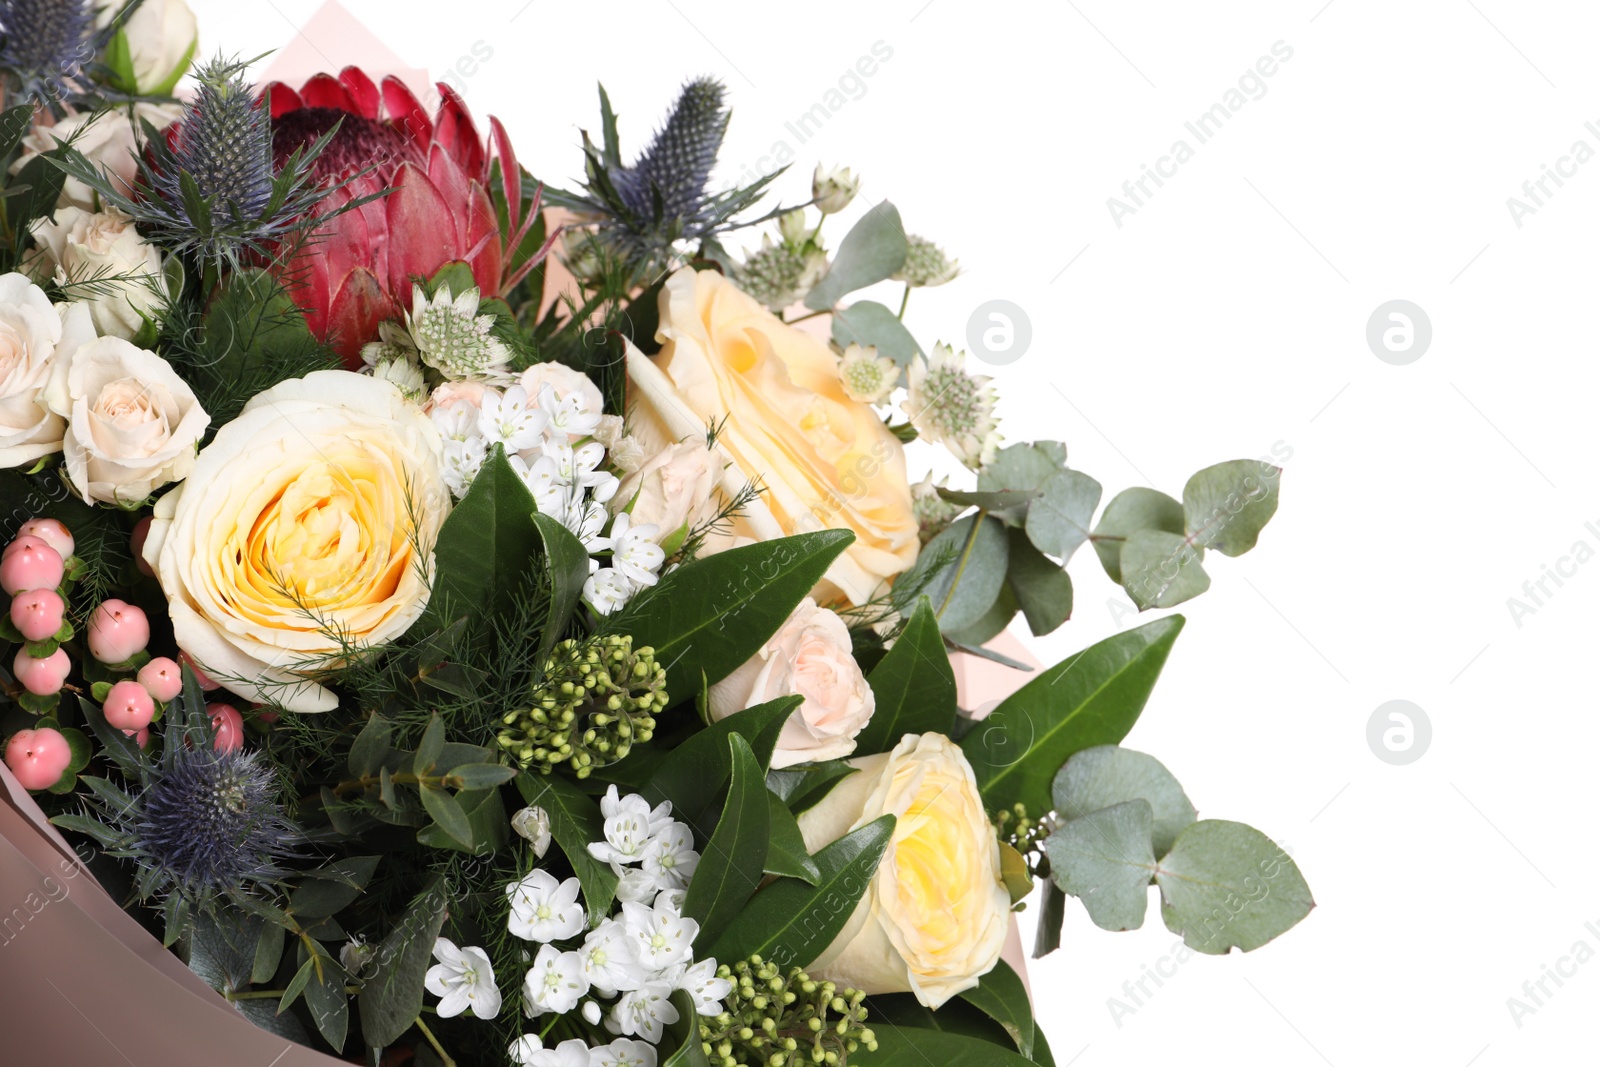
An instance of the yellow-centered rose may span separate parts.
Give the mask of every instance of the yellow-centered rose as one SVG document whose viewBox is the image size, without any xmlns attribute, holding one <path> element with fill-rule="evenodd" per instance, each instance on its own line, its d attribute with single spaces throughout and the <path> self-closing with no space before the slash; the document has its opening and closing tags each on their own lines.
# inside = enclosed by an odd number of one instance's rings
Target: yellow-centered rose
<svg viewBox="0 0 1600 1067">
<path fill-rule="evenodd" d="M 387 381 L 343 371 L 322 371 L 278 384 L 253 398 L 199 455 L 183 485 L 159 499 L 144 551 L 168 599 L 176 642 L 215 680 L 244 697 L 276 703 L 293 712 L 327 711 L 336 705 L 333 694 L 307 677 L 338 663 L 340 652 L 387 643 L 404 633 L 427 605 L 433 573 L 432 547 L 449 508 L 450 494 L 442 476 L 439 437 L 430 420 Z"/>
<path fill-rule="evenodd" d="M 807 970 L 813 976 L 852 986 L 868 993 L 911 992 L 927 1007 L 936 1008 L 966 989 L 974 987 L 999 959 L 1009 925 L 1011 899 L 1002 881 L 998 840 L 984 809 L 970 765 L 959 748 L 942 734 L 906 735 L 891 752 L 847 761 L 858 771 L 842 780 L 821 802 L 798 817 L 802 835 L 810 852 L 887 813 L 897 816 L 897 827 L 875 875 L 844 929 Z"/>
<path fill-rule="evenodd" d="M 717 426 L 717 442 L 732 462 L 721 487 L 727 496 L 753 481 L 766 490 L 732 526 L 734 540 L 764 540 L 812 530 L 839 528 L 854 531 L 857 540 L 835 561 L 817 592 L 818 601 L 866 602 L 915 561 L 919 545 L 902 447 L 869 405 L 849 399 L 839 381 L 836 356 L 818 339 L 784 323 L 717 273 L 683 268 L 667 279 L 660 300 L 660 354 L 650 358 L 629 346 L 630 427 L 649 453 Z"/>
</svg>

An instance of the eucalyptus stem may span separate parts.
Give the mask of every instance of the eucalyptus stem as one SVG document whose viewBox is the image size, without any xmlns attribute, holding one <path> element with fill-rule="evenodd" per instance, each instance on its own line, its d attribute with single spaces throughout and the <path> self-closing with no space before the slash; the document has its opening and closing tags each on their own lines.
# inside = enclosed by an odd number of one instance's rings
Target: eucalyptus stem
<svg viewBox="0 0 1600 1067">
<path fill-rule="evenodd" d="M 416 1020 L 416 1025 L 442 1060 L 444 1067 L 458 1067 L 456 1062 L 444 1049 L 438 1040 L 419 1015 Z"/>
<path fill-rule="evenodd" d="M 833 308 L 827 308 L 809 312 L 792 320 L 787 320 L 787 324 L 794 324 L 808 320 L 831 312 Z"/>
<path fill-rule="evenodd" d="M 897 316 L 902 321 L 907 308 L 912 289 L 911 283 L 907 283 L 903 294 L 902 301 Z"/>
</svg>

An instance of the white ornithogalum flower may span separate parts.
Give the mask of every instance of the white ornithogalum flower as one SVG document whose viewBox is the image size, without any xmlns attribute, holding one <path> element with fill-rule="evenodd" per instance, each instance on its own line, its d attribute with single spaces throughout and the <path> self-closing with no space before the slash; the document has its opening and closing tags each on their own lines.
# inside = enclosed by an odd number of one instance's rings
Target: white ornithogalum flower
<svg viewBox="0 0 1600 1067">
<path fill-rule="evenodd" d="M 611 540 L 601 535 L 610 514 L 603 503 L 585 498 L 581 492 L 569 492 L 568 504 L 564 512 L 558 516 L 564 525 L 585 547 L 592 554 L 605 551 L 611 548 Z"/>
<path fill-rule="evenodd" d="M 629 513 L 623 512 L 615 516 L 610 534 L 613 567 L 637 586 L 653 586 L 657 580 L 657 574 L 665 558 L 664 550 L 653 540 L 660 532 L 658 525 L 648 523 L 633 525 Z"/>
<path fill-rule="evenodd" d="M 852 175 L 848 168 L 835 168 L 828 170 L 819 162 L 814 171 L 812 189 L 815 204 L 824 215 L 838 213 L 851 202 L 861 187 L 861 178 Z"/>
<path fill-rule="evenodd" d="M 574 389 L 559 400 L 552 384 L 546 383 L 541 386 L 537 400 L 540 407 L 548 415 L 550 432 L 557 435 L 564 434 L 574 438 L 590 435 L 598 428 L 602 412 L 591 409 L 581 393 Z"/>
<path fill-rule="evenodd" d="M 592 1064 L 591 1051 L 585 1042 L 579 1039 L 569 1039 L 552 1048 L 531 1051 L 527 1059 L 520 1061 L 521 1067 L 588 1067 Z"/>
<path fill-rule="evenodd" d="M 543 858 L 549 849 L 552 839 L 549 814 L 541 807 L 535 806 L 527 806 L 516 812 L 511 819 L 511 825 L 514 831 L 530 843 L 537 858 Z"/>
<path fill-rule="evenodd" d="M 490 443 L 503 443 L 508 453 L 519 452 L 539 445 L 549 421 L 547 413 L 531 401 L 526 392 L 520 385 L 509 387 L 503 395 L 493 390 L 486 390 L 480 404 L 478 419 L 478 432 Z"/>
<path fill-rule="evenodd" d="M 534 1057 L 543 1051 L 543 1044 L 541 1038 L 536 1034 L 524 1034 L 512 1043 L 508 1050 L 508 1057 L 520 1067 L 528 1067 L 535 1062 Z"/>
<path fill-rule="evenodd" d="M 596 1000 L 585 1000 L 580 1009 L 580 1013 L 591 1026 L 599 1026 L 602 1016 L 602 1009 Z"/>
<path fill-rule="evenodd" d="M 643 1041 L 637 1041 L 627 1038 L 618 1038 L 607 1045 L 597 1047 L 591 1050 L 590 1067 L 657 1067 L 658 1059 L 655 1047 Z"/>
<path fill-rule="evenodd" d="M 699 931 L 698 922 L 678 914 L 675 910 L 629 902 L 623 904 L 623 923 L 642 967 L 650 971 L 660 971 L 689 960 L 693 943 Z"/>
<path fill-rule="evenodd" d="M 908 372 L 908 396 L 901 406 L 922 438 L 943 444 L 966 466 L 976 469 L 992 461 L 1001 440 L 994 411 L 996 397 L 988 377 L 970 375 L 963 366 L 964 352 L 957 353 L 948 345 L 938 344 L 929 357 L 915 356 Z"/>
<path fill-rule="evenodd" d="M 708 958 L 694 963 L 682 969 L 675 979 L 677 987 L 688 993 L 694 1001 L 697 1014 L 714 1017 L 723 1011 L 723 1002 L 733 987 L 731 981 L 717 976 L 718 965 L 716 959 Z"/>
<path fill-rule="evenodd" d="M 644 978 L 634 949 L 625 927 L 614 919 L 605 919 L 586 936 L 582 947 L 579 951 L 585 976 L 593 988 L 604 996 L 614 996 L 618 991 L 637 988 Z"/>
<path fill-rule="evenodd" d="M 693 835 L 686 825 L 675 822 L 653 837 L 645 850 L 642 862 L 642 870 L 651 877 L 659 889 L 685 889 L 697 868 L 701 856 L 693 848 Z"/>
<path fill-rule="evenodd" d="M 482 948 L 476 947 L 459 948 L 447 939 L 441 937 L 436 940 L 432 953 L 439 962 L 426 972 L 423 982 L 427 991 L 441 998 L 436 1011 L 441 1018 L 453 1017 L 469 1009 L 479 1019 L 491 1019 L 497 1014 L 501 1004 L 501 996 L 495 983 L 491 962 Z"/>
<path fill-rule="evenodd" d="M 442 450 L 442 470 L 444 478 L 452 493 L 458 499 L 465 496 L 487 456 L 487 445 L 480 436 L 464 442 L 445 441 Z"/>
<path fill-rule="evenodd" d="M 569 500 L 576 495 L 571 491 L 572 487 L 562 479 L 556 461 L 548 456 L 540 454 L 530 461 L 520 454 L 510 456 L 510 464 L 534 497 L 539 511 L 556 518 L 563 519 L 569 507 Z"/>
<path fill-rule="evenodd" d="M 933 241 L 911 234 L 908 238 L 908 255 L 900 270 L 891 276 L 893 280 L 902 281 L 914 288 L 943 285 L 958 276 L 960 272 L 958 261 L 951 259 Z"/>
<path fill-rule="evenodd" d="M 641 867 L 626 867 L 614 861 L 609 865 L 618 879 L 618 885 L 615 892 L 618 903 L 651 901 L 660 891 L 655 876 Z"/>
<path fill-rule="evenodd" d="M 506 887 L 509 903 L 508 930 L 514 935 L 525 940 L 547 942 L 576 936 L 584 927 L 584 911 L 578 900 L 580 885 L 577 877 L 559 881 L 545 870 L 535 870 L 519 881 Z"/>
<path fill-rule="evenodd" d="M 475 286 L 454 297 L 447 285 L 442 285 L 430 301 L 419 286 L 414 287 L 413 306 L 406 316 L 407 331 L 425 363 L 453 380 L 501 376 L 511 354 L 508 348 L 490 334 L 496 318 L 492 315 L 478 315 L 480 292 Z"/>
<path fill-rule="evenodd" d="M 622 993 L 606 1020 L 606 1028 L 615 1034 L 638 1036 L 653 1044 L 660 1042 L 666 1026 L 678 1022 L 679 1013 L 670 1001 L 673 986 L 667 981 L 644 982 L 639 989 Z"/>
<path fill-rule="evenodd" d="M 652 904 L 653 908 L 669 911 L 675 914 L 681 914 L 686 896 L 686 889 L 664 889 L 657 894 Z"/>
<path fill-rule="evenodd" d="M 899 369 L 889 357 L 879 356 L 876 347 L 850 344 L 845 350 L 839 361 L 839 375 L 846 395 L 859 403 L 880 404 L 892 393 L 899 379 Z"/>
<path fill-rule="evenodd" d="M 532 1018 L 547 1012 L 563 1014 L 574 1009 L 580 1000 L 590 989 L 584 974 L 581 956 L 573 951 L 564 952 L 549 944 L 541 946 L 525 978 L 523 994 L 525 1012 Z"/>
<path fill-rule="evenodd" d="M 611 567 L 597 569 L 586 581 L 583 588 L 583 598 L 598 614 L 609 615 L 624 606 L 636 591 L 627 578 Z"/>
<path fill-rule="evenodd" d="M 620 795 L 614 783 L 608 789 L 601 801 L 604 841 L 589 843 L 588 850 L 597 860 L 608 863 L 634 864 L 642 860 L 646 846 L 661 826 L 648 802 L 639 794 Z"/>
</svg>

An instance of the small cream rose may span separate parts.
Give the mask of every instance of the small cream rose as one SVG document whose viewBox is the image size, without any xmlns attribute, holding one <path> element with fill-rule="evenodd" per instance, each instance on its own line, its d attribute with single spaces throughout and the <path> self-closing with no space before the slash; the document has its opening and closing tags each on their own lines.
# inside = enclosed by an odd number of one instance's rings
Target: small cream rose
<svg viewBox="0 0 1600 1067">
<path fill-rule="evenodd" d="M 891 841 L 867 890 L 840 934 L 806 969 L 811 975 L 870 993 L 911 992 L 926 1006 L 936 1009 L 961 992 L 974 987 L 999 959 L 1009 926 L 1011 899 L 1001 879 L 999 846 L 971 769 L 959 747 L 941 734 L 906 735 L 891 752 L 850 760 L 857 772 L 843 779 L 820 803 L 798 816 L 807 849 L 812 852 L 886 813 L 898 819 Z"/>
<path fill-rule="evenodd" d="M 783 726 L 772 759 L 773 768 L 843 757 L 855 750 L 855 737 L 871 719 L 875 706 L 873 694 L 851 652 L 851 639 L 845 624 L 835 612 L 819 607 L 808 597 L 798 605 L 786 622 L 756 655 L 709 689 L 709 705 L 712 718 L 718 720 L 745 709 L 786 696 L 798 694 L 805 700 Z"/>
<path fill-rule="evenodd" d="M 29 265 L 36 275 L 53 278 L 58 284 L 77 283 L 79 300 L 88 306 L 98 334 L 132 340 L 148 320 L 154 318 L 163 302 L 160 293 L 162 258 L 156 247 L 143 239 L 130 218 L 117 212 L 91 213 L 73 206 L 57 209 L 54 220 L 39 220 L 31 230 L 40 252 Z"/>
<path fill-rule="evenodd" d="M 653 539 L 659 544 L 683 532 L 690 532 L 716 518 L 718 510 L 713 494 L 721 468 L 727 462 L 719 453 L 707 447 L 704 438 L 693 438 L 669 447 L 656 454 L 623 480 L 611 502 L 614 512 L 629 508 L 633 525 L 654 524 L 659 531 Z"/>
<path fill-rule="evenodd" d="M 61 450 L 66 421 L 48 407 L 43 395 L 56 361 L 95 336 L 87 307 L 80 305 L 53 306 L 45 293 L 19 272 L 0 276 L 0 469 L 20 466 Z"/>
<path fill-rule="evenodd" d="M 160 133 L 183 115 L 182 106 L 139 103 L 127 109 L 70 115 L 50 126 L 35 126 L 23 140 L 21 153 L 10 169 L 14 174 L 35 157 L 70 140 L 74 148 L 110 174 L 119 190 L 130 191 L 138 172 L 137 158 L 142 134 L 141 121 L 148 122 Z M 98 207 L 94 191 L 74 178 L 67 177 L 57 203 L 61 207 L 72 206 L 91 211 Z"/>
<path fill-rule="evenodd" d="M 190 64 L 198 44 L 196 16 L 183 0 L 142 0 L 119 29 L 106 58 L 120 90 L 134 95 L 161 96 L 171 94 Z M 126 5 L 124 0 L 99 0 L 101 25 L 105 26 Z"/>
<path fill-rule="evenodd" d="M 73 487 L 88 501 L 131 506 L 141 503 L 156 489 L 185 477 L 194 465 L 196 449 L 210 421 L 189 387 L 162 358 L 117 337 L 104 337 L 88 342 L 57 361 L 43 397 L 51 410 L 67 421 L 63 444 L 66 474 Z"/>
<path fill-rule="evenodd" d="M 349 371 L 321 371 L 277 385 L 251 399 L 199 455 L 186 481 L 158 500 L 143 554 L 154 569 L 167 598 L 176 644 L 214 679 L 245 698 L 272 701 L 294 712 L 328 711 L 337 705 L 334 694 L 314 682 L 318 670 L 337 666 L 349 647 L 378 647 L 402 635 L 426 608 L 434 572 L 432 549 L 452 500 L 441 470 L 441 438 L 429 418 L 390 383 Z"/>
<path fill-rule="evenodd" d="M 519 381 L 529 397 L 537 401 L 543 385 L 550 384 L 557 400 L 562 401 L 575 392 L 580 396 L 583 409 L 594 414 L 603 411 L 604 403 L 599 389 L 589 377 L 578 371 L 555 362 L 535 363 L 522 373 Z"/>
</svg>

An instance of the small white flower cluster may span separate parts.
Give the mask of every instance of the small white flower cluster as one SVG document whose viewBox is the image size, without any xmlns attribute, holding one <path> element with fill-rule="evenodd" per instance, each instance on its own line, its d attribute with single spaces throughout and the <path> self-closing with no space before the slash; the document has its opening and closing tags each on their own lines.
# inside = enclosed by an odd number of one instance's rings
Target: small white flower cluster
<svg viewBox="0 0 1600 1067">
<path fill-rule="evenodd" d="M 653 808 L 637 793 L 621 797 L 613 784 L 601 802 L 605 840 L 591 844 L 588 851 L 618 873 L 620 913 L 587 930 L 576 877 L 561 881 L 539 869 L 506 888 L 511 907 L 507 927 L 514 936 L 540 944 L 523 984 L 523 1009 L 530 1018 L 579 1010 L 592 1026 L 601 1023 L 618 1038 L 606 1046 L 589 1049 L 580 1041 L 568 1041 L 547 1050 L 537 1035 L 525 1035 L 511 1047 L 511 1057 L 526 1067 L 656 1067 L 656 1045 L 680 1015 L 669 999 L 675 990 L 688 991 L 699 1015 L 716 1016 L 732 984 L 718 977 L 716 959 L 695 960 L 691 950 L 700 925 L 680 913 L 687 886 L 699 861 L 689 826 L 672 819 L 670 802 Z M 573 942 L 582 934 L 582 943 L 564 949 L 554 942 Z M 614 1001 L 605 1014 L 596 998 Z"/>
<path fill-rule="evenodd" d="M 493 445 L 502 444 L 511 465 L 530 490 L 541 513 L 556 518 L 582 542 L 591 555 L 609 554 L 609 567 L 592 558 L 583 596 L 597 612 L 609 615 L 642 589 L 655 584 L 665 554 L 654 539 L 659 531 L 654 524 L 633 524 L 625 511 L 612 517 L 606 505 L 617 493 L 621 481 L 603 467 L 607 447 L 594 435 L 610 428 L 593 396 L 577 388 L 560 391 L 546 380 L 533 395 L 522 383 L 500 390 L 484 385 L 446 386 L 435 392 L 429 414 L 443 439 L 444 476 L 456 498 L 464 497 Z"/>
</svg>

